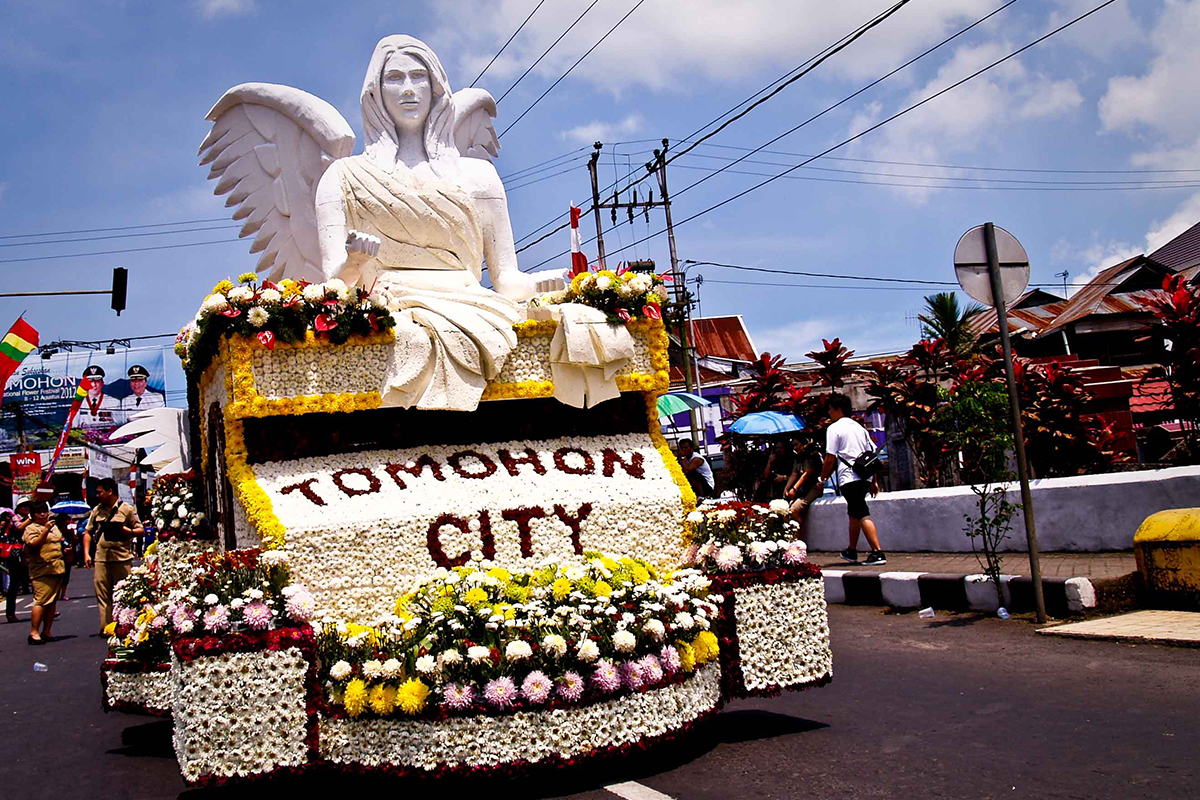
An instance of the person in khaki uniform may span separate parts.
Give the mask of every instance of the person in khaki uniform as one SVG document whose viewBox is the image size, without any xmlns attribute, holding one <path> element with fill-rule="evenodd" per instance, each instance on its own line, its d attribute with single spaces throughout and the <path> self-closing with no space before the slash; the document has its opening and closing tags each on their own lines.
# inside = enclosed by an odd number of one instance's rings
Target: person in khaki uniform
<svg viewBox="0 0 1200 800">
<path fill-rule="evenodd" d="M 116 482 L 109 477 L 98 481 L 97 494 L 99 502 L 89 515 L 84 534 L 85 567 L 94 567 L 94 583 L 102 633 L 112 620 L 111 616 L 113 588 L 130 574 L 134 557 L 130 543 L 131 537 L 141 535 L 144 531 L 135 508 L 119 500 Z M 97 540 L 94 561 L 90 551 L 93 539 Z"/>
<path fill-rule="evenodd" d="M 34 603 L 31 614 L 31 631 L 27 640 L 29 645 L 41 645 L 53 640 L 51 629 L 55 615 L 55 607 L 62 588 L 65 570 L 61 533 L 49 522 L 49 508 L 45 502 L 34 502 L 31 507 L 31 521 L 25 528 L 22 535 L 34 594 Z"/>
</svg>

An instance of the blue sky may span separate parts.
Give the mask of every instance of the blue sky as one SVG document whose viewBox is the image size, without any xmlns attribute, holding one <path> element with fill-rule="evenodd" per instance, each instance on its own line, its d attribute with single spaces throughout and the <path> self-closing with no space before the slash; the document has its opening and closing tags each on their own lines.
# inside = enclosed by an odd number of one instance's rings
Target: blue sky
<svg viewBox="0 0 1200 800">
<path fill-rule="evenodd" d="M 1036 191 L 1001 189 L 1030 183 L 979 183 L 978 177 L 1041 180 L 1060 190 L 1066 181 L 1155 181 L 1200 179 L 1200 102 L 1193 79 L 1200 71 L 1200 1 L 1122 0 L 1057 37 L 834 154 L 863 161 L 822 160 L 796 175 L 866 183 L 782 179 L 676 229 L 680 258 L 817 272 L 952 280 L 951 250 L 964 229 L 991 219 L 1019 236 L 1031 256 L 1034 282 L 1055 282 L 1054 273 L 1068 269 L 1072 282 L 1123 257 L 1152 249 L 1200 219 L 1200 185 L 1135 191 Z M 330 3 L 215 0 L 187 2 L 3 2 L 0 63 L 5 113 L 0 116 L 0 236 L 229 218 L 195 156 L 209 107 L 233 84 L 254 80 L 294 85 L 327 99 L 361 133 L 357 94 L 373 44 L 383 35 L 409 32 L 437 49 L 456 89 L 468 84 L 534 7 L 537 0 Z M 647 1 L 503 138 L 498 171 L 507 177 L 602 139 L 604 184 L 646 160 L 656 139 L 685 137 L 891 4 L 887 2 Z M 156 251 L 2 263 L 9 291 L 107 287 L 113 265 L 130 268 L 129 310 L 117 320 L 102 297 L 6 300 L 3 324 L 24 310 L 44 339 L 94 339 L 164 333 L 186 324 L 213 282 L 253 267 L 245 242 Z M 756 147 L 1002 4 L 999 0 L 916 0 L 859 41 L 732 126 L 669 169 L 679 221 L 762 179 L 723 173 L 688 191 L 683 190 L 744 147 Z M 862 354 L 903 348 L 918 337 L 908 317 L 920 307 L 922 292 L 764 286 L 761 281 L 847 285 L 843 280 L 819 281 L 703 267 L 702 312 L 744 314 L 759 348 L 799 359 L 823 338 L 838 336 Z M 1078 15 L 1100 0 L 1019 1 L 974 31 L 770 148 L 753 159 L 786 166 L 838 142 Z M 637 1 L 601 0 L 501 104 L 497 130 L 503 130 Z M 519 239 L 590 195 L 581 159 L 507 181 L 514 232 Z M 231 221 L 186 224 L 192 233 L 62 242 L 157 229 L 0 239 L 0 261 L 234 238 Z M 592 0 L 548 0 L 479 83 L 498 98 Z M 882 164 L 878 161 L 1051 170 L 1197 170 L 1189 173 L 1017 173 Z M 610 251 L 663 227 L 654 213 L 649 230 L 641 219 L 604 234 Z M 566 231 L 519 254 L 525 267 L 568 248 Z M 665 236 L 623 253 L 668 263 Z M 744 163 L 735 169 L 771 174 L 785 167 Z M 182 390 L 182 373 L 172 365 L 168 388 Z"/>
</svg>

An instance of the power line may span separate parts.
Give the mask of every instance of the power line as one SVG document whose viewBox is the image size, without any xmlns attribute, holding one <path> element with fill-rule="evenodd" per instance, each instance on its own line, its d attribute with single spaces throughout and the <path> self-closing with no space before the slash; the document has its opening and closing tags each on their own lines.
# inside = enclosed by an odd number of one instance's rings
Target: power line
<svg viewBox="0 0 1200 800">
<path fill-rule="evenodd" d="M 510 173 L 500 176 L 501 181 L 516 179 L 539 171 L 543 168 L 551 168 L 567 162 L 562 159 L 569 161 L 581 158 L 587 158 L 586 154 L 581 155 L 582 151 L 589 149 L 586 145 L 572 150 Z"/>
<path fill-rule="evenodd" d="M 705 278 L 704 284 L 763 286 L 797 288 L 820 289 L 855 290 L 893 291 L 911 291 L 926 292 L 931 291 L 926 288 L 907 286 L 859 286 L 773 282 L 747 281 L 736 281 Z"/>
<path fill-rule="evenodd" d="M 1116 0 L 1107 1 L 1080 15 L 1003 57 L 873 125 L 790 168 L 683 219 L 676 226 L 684 224 L 717 209 L 801 168 L 811 162 L 841 148 L 907 114 L 979 76 L 1114 3 Z M 723 167 L 676 193 L 676 197 L 727 168 Z M 565 251 L 522 271 L 531 271 L 564 255 Z M 640 243 L 663 233 L 664 229 L 635 242 Z M 946 43 L 944 41 L 925 53 L 931 52 Z"/>
<path fill-rule="evenodd" d="M 165 227 L 215 222 L 226 222 L 227 218 L 218 218 L 182 221 L 163 223 L 123 226 L 103 228 L 46 232 L 29 234 L 16 234 L 0 236 L 0 239 L 27 238 L 50 236 L 129 230 L 159 227 Z"/>
<path fill-rule="evenodd" d="M 564 79 L 590 54 L 601 44 L 631 15 L 646 1 L 639 0 L 636 4 L 615 24 L 565 72 L 557 79 L 528 107 L 507 127 L 496 138 L 500 138 L 510 130 Z"/>
<path fill-rule="evenodd" d="M 497 105 L 504 100 L 508 95 L 537 65 L 587 14 L 600 0 L 593 0 L 592 2 L 574 22 L 546 49 L 504 93 L 497 101 Z"/>
<path fill-rule="evenodd" d="M 33 257 L 0 260 L 0 264 L 30 262 L 94 256 L 175 249 L 187 247 L 208 245 L 222 243 L 242 242 L 244 239 L 230 239 L 226 240 L 215 240 L 203 242 L 196 242 L 114 250 Z"/>
<path fill-rule="evenodd" d="M 29 242 L 14 242 L 0 244 L 0 247 L 29 246 L 70 243 L 77 243 L 128 238 L 169 235 L 184 233 L 201 232 L 219 230 L 239 229 L 242 225 L 223 225 L 172 231 L 161 231 L 118 234 L 104 236 Z"/>
<path fill-rule="evenodd" d="M 708 265 L 721 268 L 764 273 L 794 275 L 805 277 L 906 284 L 917 284 L 929 286 L 958 286 L 958 282 L 920 279 L 867 276 L 782 269 L 706 261 L 696 261 L 688 259 L 682 263 L 692 266 L 699 266 Z"/>
<path fill-rule="evenodd" d="M 478 82 L 525 26 L 540 8 L 544 4 L 545 0 L 540 0 L 534 8 L 520 25 L 472 82 L 469 87 L 474 87 Z"/>
</svg>

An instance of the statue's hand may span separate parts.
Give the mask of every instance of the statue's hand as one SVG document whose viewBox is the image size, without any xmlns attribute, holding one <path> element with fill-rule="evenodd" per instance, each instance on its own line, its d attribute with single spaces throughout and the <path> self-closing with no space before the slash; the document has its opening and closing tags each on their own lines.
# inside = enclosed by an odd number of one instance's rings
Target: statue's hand
<svg viewBox="0 0 1200 800">
<path fill-rule="evenodd" d="M 348 258 L 357 261 L 364 261 L 377 255 L 381 245 L 381 238 L 354 230 L 349 230 L 346 242 L 346 249 Z"/>
<path fill-rule="evenodd" d="M 541 294 L 558 291 L 565 289 L 567 282 L 566 278 L 567 270 L 563 270 L 560 274 L 551 274 L 550 276 L 537 280 L 535 285 L 537 293 Z"/>
</svg>

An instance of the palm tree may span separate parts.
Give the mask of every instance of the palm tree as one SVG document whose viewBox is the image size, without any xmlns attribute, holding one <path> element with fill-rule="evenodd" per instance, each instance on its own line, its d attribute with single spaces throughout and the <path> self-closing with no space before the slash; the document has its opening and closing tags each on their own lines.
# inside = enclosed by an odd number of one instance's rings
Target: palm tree
<svg viewBox="0 0 1200 800">
<path fill-rule="evenodd" d="M 946 292 L 924 297 L 927 312 L 918 316 L 923 336 L 941 339 L 952 353 L 962 356 L 968 355 L 976 348 L 977 336 L 966 327 L 971 319 L 985 310 L 983 306 L 973 303 L 960 310 L 956 293 Z"/>
</svg>

